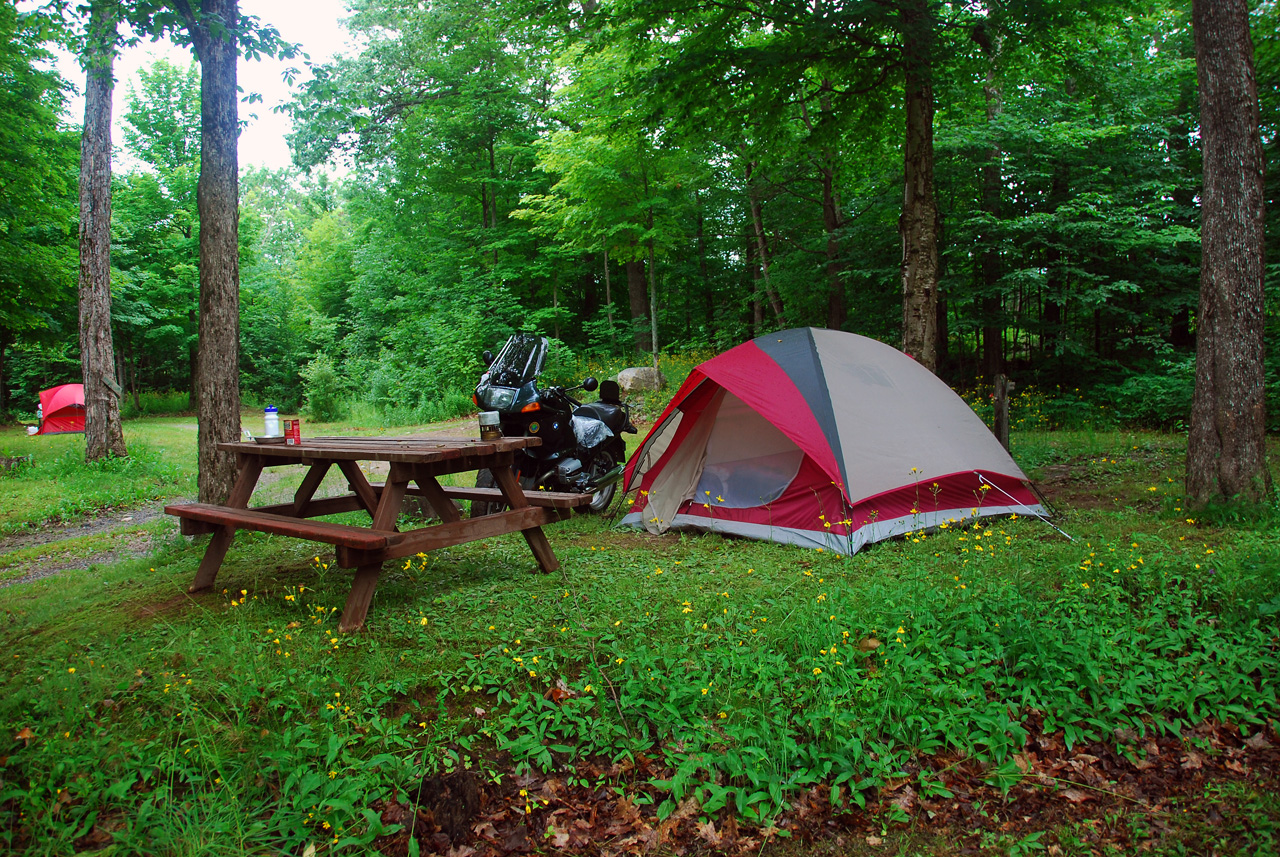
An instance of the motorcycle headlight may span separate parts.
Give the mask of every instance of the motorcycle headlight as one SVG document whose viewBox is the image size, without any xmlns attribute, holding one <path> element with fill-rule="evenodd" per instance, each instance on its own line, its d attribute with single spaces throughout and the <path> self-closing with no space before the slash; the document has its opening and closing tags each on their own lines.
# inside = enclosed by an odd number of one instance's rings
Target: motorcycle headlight
<svg viewBox="0 0 1280 857">
<path fill-rule="evenodd" d="M 489 387 L 481 396 L 483 405 L 491 410 L 504 411 L 508 410 L 514 402 L 518 391 L 512 388 L 496 387 Z"/>
</svg>

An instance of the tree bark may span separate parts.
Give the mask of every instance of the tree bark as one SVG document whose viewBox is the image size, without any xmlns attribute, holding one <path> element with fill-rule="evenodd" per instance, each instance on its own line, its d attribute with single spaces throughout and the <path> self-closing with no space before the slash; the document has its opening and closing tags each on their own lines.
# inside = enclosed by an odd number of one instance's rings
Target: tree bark
<svg viewBox="0 0 1280 857">
<path fill-rule="evenodd" d="M 608 245 L 606 241 L 603 245 L 604 278 L 606 295 L 606 313 L 608 324 L 611 351 L 616 346 L 613 310 L 613 304 L 609 266 Z"/>
<path fill-rule="evenodd" d="M 240 438 L 238 264 L 238 150 L 237 42 L 234 28 L 239 24 L 238 0 L 202 0 L 200 18 L 196 21 L 187 2 L 178 3 L 187 20 L 201 68 L 201 171 L 197 188 L 197 206 L 200 222 L 198 388 L 198 494 L 200 502 L 221 503 L 229 496 L 236 472 L 234 455 L 217 449 L 217 443 L 236 441 Z"/>
<path fill-rule="evenodd" d="M 1265 457 L 1264 294 L 1265 207 L 1263 154 L 1259 132 L 1259 107 L 1247 0 L 1193 0 L 1192 11 L 1200 96 L 1203 179 L 1201 222 L 1202 261 L 1196 339 L 1197 347 L 1196 376 L 1188 444 L 1186 476 L 1189 501 L 1197 507 L 1214 500 L 1259 500 L 1270 490 L 1271 480 Z"/>
<path fill-rule="evenodd" d="M 120 415 L 120 387 L 116 378 L 111 323 L 110 267 L 111 261 L 111 132 L 113 73 L 119 6 L 114 0 L 96 0 L 91 4 L 86 56 L 85 120 L 82 133 L 79 187 L 79 336 L 85 404 L 86 461 L 93 461 L 108 456 L 127 456 Z"/>
<path fill-rule="evenodd" d="M 992 382 L 1004 372 L 1003 353 L 1003 302 L 999 287 L 1002 271 L 1000 255 L 995 245 L 996 236 L 985 229 L 979 240 L 983 247 L 980 258 L 980 269 L 983 293 L 982 302 L 982 318 L 983 370 L 988 380 Z M 989 223 L 999 222 L 1002 192 L 1001 149 L 996 143 L 988 148 L 986 162 L 981 169 L 982 211 L 989 216 Z M 989 63 L 983 90 L 988 126 L 992 125 L 1002 112 L 1002 95 L 998 78 L 998 63 L 1000 58 L 1003 38 L 986 39 L 986 52 Z"/>
<path fill-rule="evenodd" d="M 652 339 L 647 325 L 642 323 L 647 319 L 647 310 L 648 302 L 646 290 L 645 264 L 643 260 L 636 259 L 625 263 L 624 268 L 627 276 L 628 296 L 634 335 L 636 353 L 652 351 Z"/>
<path fill-rule="evenodd" d="M 754 163 L 747 163 L 746 176 L 748 188 L 748 198 L 754 236 L 759 265 L 757 269 L 761 276 L 761 284 L 780 329 L 786 327 L 782 302 L 772 285 L 769 268 L 769 252 L 765 237 L 761 204 L 758 187 L 753 178 Z"/>
<path fill-rule="evenodd" d="M 648 242 L 648 276 L 650 328 L 653 366 L 658 369 L 659 362 L 658 355 L 659 343 L 656 298 L 656 269 L 654 243 L 651 237 Z M 652 213 L 650 213 L 650 229 L 652 229 Z"/>
<path fill-rule="evenodd" d="M 841 330 L 846 320 L 846 309 L 844 277 L 844 266 L 840 259 L 838 230 L 844 225 L 834 187 L 834 175 L 835 165 L 833 157 L 826 157 L 820 169 L 821 175 L 823 220 L 826 237 L 826 271 L 828 282 L 828 307 L 826 325 L 829 329 Z"/>
<path fill-rule="evenodd" d="M 931 67 L 934 23 L 927 0 L 909 0 L 901 8 L 905 87 L 906 131 L 904 153 L 904 198 L 900 229 L 903 251 L 901 270 L 903 297 L 903 350 L 931 371 L 936 371 L 936 307 L 938 296 L 938 239 L 939 219 L 934 190 L 933 120 L 934 112 Z"/>
<path fill-rule="evenodd" d="M 0 327 L 0 415 L 6 414 L 8 402 L 6 392 L 8 386 L 5 380 L 5 358 L 10 339 L 5 330 Z"/>
</svg>

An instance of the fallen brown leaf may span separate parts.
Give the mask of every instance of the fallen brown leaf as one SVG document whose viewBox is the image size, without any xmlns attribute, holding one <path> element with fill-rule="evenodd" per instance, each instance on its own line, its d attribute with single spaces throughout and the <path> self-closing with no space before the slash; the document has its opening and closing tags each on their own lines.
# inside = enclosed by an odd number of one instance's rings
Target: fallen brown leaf
<svg viewBox="0 0 1280 857">
<path fill-rule="evenodd" d="M 548 841 L 553 848 L 563 849 L 568 845 L 570 840 L 570 836 L 568 832 L 553 825 L 549 825 L 547 829 Z"/>
<path fill-rule="evenodd" d="M 1262 731 L 1257 731 L 1251 737 L 1245 740 L 1244 744 L 1251 749 L 1256 750 L 1262 750 L 1270 748 L 1272 746 Z"/>
<path fill-rule="evenodd" d="M 529 839 L 527 826 L 522 823 L 513 829 L 505 841 L 502 846 L 503 850 L 510 852 L 526 852 L 534 850 Z"/>
<path fill-rule="evenodd" d="M 892 803 L 897 806 L 905 813 L 910 814 L 916 802 L 916 791 L 909 785 L 902 789 L 901 793 L 893 799 Z"/>
</svg>

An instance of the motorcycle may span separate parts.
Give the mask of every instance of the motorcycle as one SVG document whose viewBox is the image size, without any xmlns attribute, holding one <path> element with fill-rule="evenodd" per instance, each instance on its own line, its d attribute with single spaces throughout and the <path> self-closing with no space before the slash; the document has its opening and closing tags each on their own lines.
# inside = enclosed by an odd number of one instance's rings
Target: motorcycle
<svg viewBox="0 0 1280 857">
<path fill-rule="evenodd" d="M 496 356 L 486 350 L 483 356 L 488 367 L 475 389 L 473 400 L 482 410 L 498 412 L 502 436 L 538 436 L 543 443 L 517 452 L 516 471 L 522 488 L 593 494 L 587 510 L 596 514 L 606 511 L 615 496 L 625 460 L 625 444 L 620 434 L 638 432 L 631 422 L 629 404 L 621 402 L 617 383 L 609 380 L 601 384 L 591 376 L 575 387 L 548 386 L 540 389 L 536 381 L 543 370 L 549 349 L 548 341 L 539 335 L 518 333 L 511 336 Z M 472 518 L 502 510 L 502 503 L 472 502 Z M 579 390 L 591 392 L 600 389 L 600 401 L 583 404 L 571 394 Z M 487 469 L 478 473 L 476 487 L 494 487 L 493 477 Z"/>
</svg>

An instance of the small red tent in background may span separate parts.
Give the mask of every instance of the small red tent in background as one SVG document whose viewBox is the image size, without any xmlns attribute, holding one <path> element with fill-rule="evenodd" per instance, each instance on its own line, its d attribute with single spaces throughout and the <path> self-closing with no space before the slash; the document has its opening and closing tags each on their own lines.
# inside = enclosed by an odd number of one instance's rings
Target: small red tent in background
<svg viewBox="0 0 1280 857">
<path fill-rule="evenodd" d="M 39 392 L 43 417 L 38 434 L 72 433 L 85 431 L 85 414 L 83 384 L 66 384 Z"/>
</svg>

